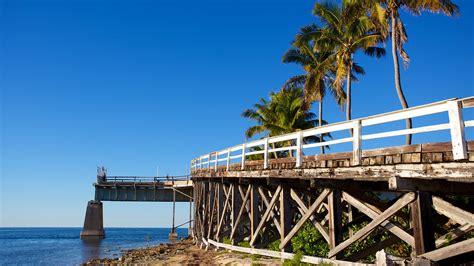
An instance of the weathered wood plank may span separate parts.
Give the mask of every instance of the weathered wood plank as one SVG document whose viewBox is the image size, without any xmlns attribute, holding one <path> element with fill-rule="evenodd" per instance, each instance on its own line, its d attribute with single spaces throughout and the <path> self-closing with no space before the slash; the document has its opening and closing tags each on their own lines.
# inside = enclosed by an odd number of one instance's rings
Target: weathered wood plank
<svg viewBox="0 0 474 266">
<path fill-rule="evenodd" d="M 418 191 L 416 194 L 416 200 L 412 203 L 411 210 L 411 219 L 413 227 L 413 234 L 415 241 L 415 247 L 414 245 L 415 254 L 419 255 L 435 249 L 434 224 L 432 223 L 433 219 L 432 210 L 432 197 L 431 193 L 422 191 Z"/>
<path fill-rule="evenodd" d="M 341 243 L 343 239 L 342 224 L 342 191 L 334 188 L 328 196 L 329 226 L 329 246 L 331 250 L 335 250 L 337 246 Z M 342 258 L 342 254 L 336 253 L 329 255 L 330 258 L 334 258 L 338 259 Z"/>
<path fill-rule="evenodd" d="M 345 201 L 346 201 L 363 213 L 372 219 L 374 219 L 380 215 L 382 211 L 374 206 L 369 207 L 365 204 L 357 199 L 353 197 L 349 194 L 343 191 L 343 197 Z M 380 225 L 405 242 L 411 246 L 414 246 L 414 238 L 409 234 L 399 227 L 395 225 L 389 221 L 383 221 Z"/>
<path fill-rule="evenodd" d="M 328 196 L 330 192 L 330 190 L 326 189 L 321 192 L 321 193 L 312 205 L 307 209 L 302 217 L 292 229 L 287 234 L 282 240 L 280 244 L 280 249 L 283 249 L 288 243 L 291 239 L 301 228 L 304 224 L 313 214 L 321 204 Z"/>
<path fill-rule="evenodd" d="M 280 216 L 280 227 L 281 229 L 280 234 L 280 238 L 281 242 L 283 242 L 286 236 L 287 236 L 291 229 L 291 224 L 293 216 L 292 217 L 292 212 L 290 202 L 290 190 L 289 186 L 282 186 L 282 188 L 280 194 L 280 206 L 279 210 Z M 282 251 L 290 251 L 291 248 L 286 245 L 280 245 L 281 252 Z"/>
<path fill-rule="evenodd" d="M 434 196 L 433 199 L 433 206 L 435 210 L 439 213 L 448 217 L 453 220 L 459 224 L 469 224 L 474 225 L 474 214 L 470 213 L 459 208 L 446 201 L 439 197 Z"/>
<path fill-rule="evenodd" d="M 456 256 L 470 252 L 474 252 L 474 238 L 470 238 L 472 239 L 465 240 L 461 242 L 457 243 L 435 250 L 419 255 L 419 257 L 427 258 L 428 259 L 434 261 L 439 261 Z"/>
<path fill-rule="evenodd" d="M 252 248 L 248 248 L 220 243 L 209 239 L 209 243 L 217 247 L 244 253 L 253 254 L 264 256 L 272 257 L 291 260 L 295 254 L 290 253 L 274 251 L 269 250 Z M 333 260 L 325 258 L 321 258 L 309 256 L 304 256 L 301 258 L 301 262 L 309 263 L 314 264 L 330 264 L 346 266 L 368 266 L 374 264 L 369 264 L 349 262 L 340 260 Z"/>
<path fill-rule="evenodd" d="M 250 241 L 250 245 L 253 246 L 254 246 L 256 240 L 262 228 L 275 204 L 279 197 L 282 187 L 280 186 L 278 186 L 265 212 L 262 217 L 262 218 L 259 224 L 258 225 L 253 238 Z"/>
<path fill-rule="evenodd" d="M 356 241 L 366 236 L 376 227 L 389 218 L 397 212 L 415 199 L 415 194 L 411 192 L 404 195 L 388 208 L 381 214 L 364 227 L 358 231 L 350 238 L 338 245 L 334 248 L 330 250 L 328 256 L 331 258 L 335 256 L 350 245 Z"/>
</svg>

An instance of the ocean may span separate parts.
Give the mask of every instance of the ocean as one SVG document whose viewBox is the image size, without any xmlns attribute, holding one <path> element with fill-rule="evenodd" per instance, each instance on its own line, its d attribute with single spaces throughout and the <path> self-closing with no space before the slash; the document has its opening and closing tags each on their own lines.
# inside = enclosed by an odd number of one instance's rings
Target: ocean
<svg viewBox="0 0 474 266">
<path fill-rule="evenodd" d="M 106 239 L 98 240 L 80 240 L 79 235 L 82 228 L 0 228 L 0 265 L 79 265 L 93 258 L 118 257 L 123 250 L 155 245 L 168 242 L 169 228 L 105 228 Z M 187 237 L 187 228 L 177 228 L 178 238 Z"/>
</svg>

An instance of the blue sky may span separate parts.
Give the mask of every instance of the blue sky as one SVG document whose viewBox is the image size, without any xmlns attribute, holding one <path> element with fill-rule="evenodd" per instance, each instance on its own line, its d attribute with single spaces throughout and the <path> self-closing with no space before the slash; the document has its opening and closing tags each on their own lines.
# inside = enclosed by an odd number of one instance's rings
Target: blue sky
<svg viewBox="0 0 474 266">
<path fill-rule="evenodd" d="M 301 72 L 297 66 L 281 64 L 281 58 L 299 27 L 315 21 L 311 14 L 314 1 L 293 0 L 235 1 L 111 1 L 103 0 L 41 1 L 1 0 L 0 35 L 1 141 L 0 226 L 82 226 L 87 201 L 92 199 L 97 164 L 109 168 L 109 175 L 154 175 L 158 165 L 161 174 L 179 175 L 184 173 L 190 159 L 197 155 L 243 142 L 244 130 L 253 123 L 240 117 L 241 112 L 280 87 L 287 78 Z M 404 16 L 409 38 L 406 48 L 412 59 L 408 71 L 402 71 L 402 80 L 410 106 L 455 97 L 474 96 L 473 70 L 474 2 L 465 0 L 456 2 L 461 6 L 461 17 L 449 18 L 440 15 L 424 14 L 420 17 Z M 389 52 L 387 57 L 377 60 L 358 53 L 355 58 L 367 71 L 354 86 L 353 118 L 399 109 L 399 103 L 394 88 L 391 56 Z M 166 203 L 107 203 L 105 207 L 104 226 L 142 226 L 165 227 L 170 225 L 171 205 Z M 344 115 L 332 100 L 328 98 L 325 119 L 331 122 L 343 120 Z M 188 204 L 178 204 L 178 223 L 186 220 Z"/>
</svg>

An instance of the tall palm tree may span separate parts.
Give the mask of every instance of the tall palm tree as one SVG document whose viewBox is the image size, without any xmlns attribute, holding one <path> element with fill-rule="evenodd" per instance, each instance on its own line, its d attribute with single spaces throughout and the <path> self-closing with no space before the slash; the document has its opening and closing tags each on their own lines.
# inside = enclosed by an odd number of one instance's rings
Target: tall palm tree
<svg viewBox="0 0 474 266">
<path fill-rule="evenodd" d="M 306 74 L 302 75 L 298 75 L 291 78 L 284 84 L 284 87 L 293 86 L 303 86 L 304 98 L 304 106 L 306 107 L 315 101 L 318 101 L 319 105 L 318 111 L 319 125 L 323 125 L 323 101 L 327 92 L 331 93 L 334 97 L 339 105 L 343 106 L 345 98 L 344 90 L 339 90 L 332 86 L 333 63 L 333 59 L 330 52 L 316 52 L 311 43 L 298 43 L 294 42 L 293 47 L 284 54 L 282 60 L 285 63 L 295 63 L 301 65 Z M 303 27 L 297 36 L 304 34 L 311 27 Z M 324 146 L 321 146 L 321 153 L 324 153 Z"/>
<path fill-rule="evenodd" d="M 376 21 L 379 31 L 387 38 L 390 31 L 391 45 L 391 49 L 393 61 L 395 86 L 399 100 L 403 109 L 405 109 L 409 107 L 402 88 L 400 74 L 399 58 L 400 56 L 406 69 L 410 60 L 409 56 L 404 49 L 404 44 L 407 42 L 408 38 L 404 24 L 400 16 L 400 10 L 404 9 L 412 14 L 421 15 L 421 11 L 427 11 L 435 13 L 443 13 L 448 16 L 459 14 L 459 8 L 450 0 L 362 0 L 363 4 L 368 7 L 372 16 Z M 412 122 L 409 117 L 406 121 L 406 129 L 412 128 Z M 406 144 L 410 145 L 412 141 L 412 135 L 406 135 Z"/>
<path fill-rule="evenodd" d="M 380 57 L 385 55 L 385 49 L 376 45 L 382 41 L 383 35 L 377 31 L 376 24 L 366 15 L 366 11 L 363 4 L 356 1 L 347 0 L 343 0 L 341 6 L 327 2 L 321 3 L 316 3 L 313 10 L 313 14 L 320 18 L 324 28 L 314 27 L 305 34 L 301 36 L 295 41 L 300 42 L 314 41 L 314 48 L 325 50 L 330 50 L 334 53 L 336 69 L 335 72 L 334 86 L 338 89 L 342 88 L 343 81 L 346 81 L 346 119 L 351 120 L 352 103 L 351 90 L 353 77 L 352 72 L 357 67 L 354 62 L 353 55 L 360 50 L 364 51 L 367 55 L 372 56 Z"/>
<path fill-rule="evenodd" d="M 250 138 L 261 132 L 269 137 L 311 128 L 318 126 L 319 122 L 315 114 L 309 111 L 309 109 L 304 106 L 303 97 L 303 93 L 301 89 L 297 87 L 290 87 L 288 88 L 284 88 L 277 93 L 273 92 L 270 93 L 270 100 L 260 99 L 260 102 L 254 105 L 254 108 L 245 110 L 242 114 L 243 117 L 248 118 L 257 122 L 257 125 L 251 127 L 246 130 L 245 134 L 247 138 Z M 305 138 L 304 141 L 309 142 L 319 141 L 319 138 L 313 138 Z M 282 157 L 276 155 L 275 153 L 275 157 Z M 287 154 L 291 156 L 291 152 Z"/>
</svg>

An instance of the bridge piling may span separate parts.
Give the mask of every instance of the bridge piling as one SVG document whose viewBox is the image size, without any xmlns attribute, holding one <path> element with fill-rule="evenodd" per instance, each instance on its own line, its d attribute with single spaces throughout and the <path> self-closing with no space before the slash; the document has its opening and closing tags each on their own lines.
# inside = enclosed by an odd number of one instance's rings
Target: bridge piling
<svg viewBox="0 0 474 266">
<path fill-rule="evenodd" d="M 81 231 L 80 236 L 81 239 L 101 239 L 105 237 L 105 234 L 103 226 L 103 207 L 102 202 L 93 200 L 88 202 L 86 212 L 83 230 Z"/>
</svg>

